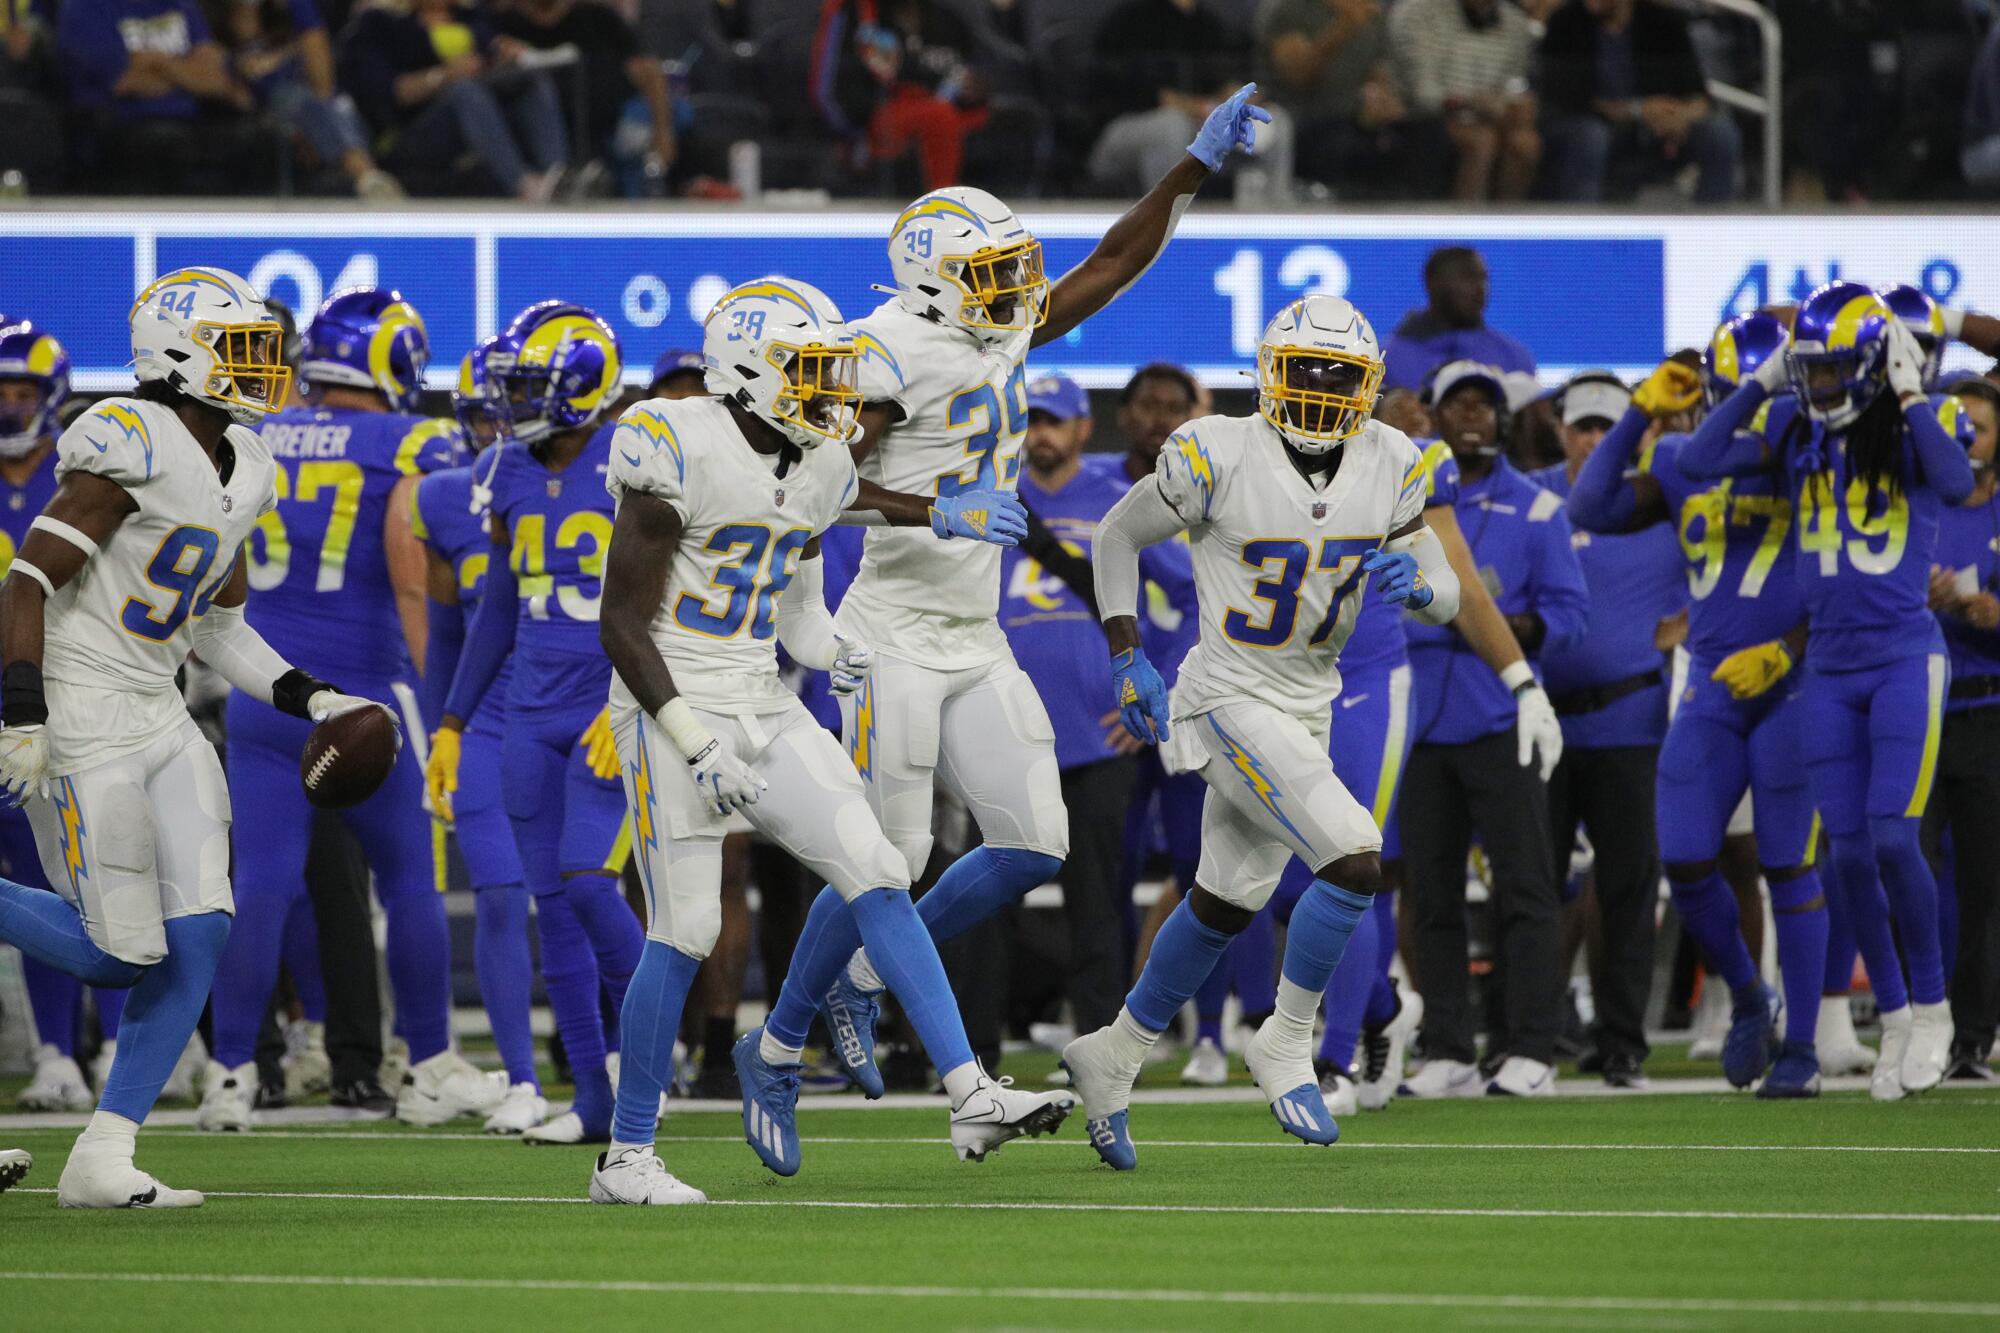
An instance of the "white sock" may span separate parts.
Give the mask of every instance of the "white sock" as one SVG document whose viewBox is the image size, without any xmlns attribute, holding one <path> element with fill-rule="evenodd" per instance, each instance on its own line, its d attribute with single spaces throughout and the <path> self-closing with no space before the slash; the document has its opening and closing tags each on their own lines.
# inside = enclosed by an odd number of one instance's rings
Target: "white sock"
<svg viewBox="0 0 2000 1333">
<path fill-rule="evenodd" d="M 648 1144 L 636 1144 L 622 1142 L 614 1138 L 608 1146 L 606 1156 L 606 1162 L 614 1161 L 622 1155 L 629 1152 L 640 1153 L 651 1153 L 654 1145 Z"/>
<path fill-rule="evenodd" d="M 1147 1055 L 1163 1033 L 1148 1030 L 1131 1013 L 1128 1007 L 1122 1007 L 1108 1030 L 1113 1034 L 1113 1040 L 1117 1049 L 1135 1063 L 1142 1063 Z"/>
<path fill-rule="evenodd" d="M 851 982 L 859 989 L 868 994 L 878 994 L 887 988 L 869 962 L 865 949 L 855 951 L 848 966 L 848 975 Z"/>
<path fill-rule="evenodd" d="M 943 1074 L 942 1080 L 953 1110 L 958 1109 L 987 1076 L 975 1060 L 966 1062 Z"/>
<path fill-rule="evenodd" d="M 760 1038 L 759 1047 L 760 1057 L 766 1062 L 773 1065 L 802 1065 L 803 1047 L 786 1047 L 778 1042 L 767 1027 Z"/>
<path fill-rule="evenodd" d="M 1278 981 L 1274 1013 L 1265 1020 L 1262 1030 L 1265 1035 L 1265 1043 L 1277 1053 L 1289 1056 L 1309 1054 L 1315 1021 L 1322 994 L 1300 986 L 1281 975 Z"/>
<path fill-rule="evenodd" d="M 109 1149 L 120 1149 L 128 1159 L 135 1149 L 138 1123 L 120 1115 L 99 1109 L 95 1112 L 77 1142 L 78 1148 L 88 1144 Z"/>
</svg>

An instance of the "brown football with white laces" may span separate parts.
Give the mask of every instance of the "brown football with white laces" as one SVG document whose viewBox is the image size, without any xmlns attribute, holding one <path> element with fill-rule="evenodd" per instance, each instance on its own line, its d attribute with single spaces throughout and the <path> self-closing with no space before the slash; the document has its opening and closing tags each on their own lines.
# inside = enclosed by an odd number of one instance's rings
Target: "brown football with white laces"
<svg viewBox="0 0 2000 1333">
<path fill-rule="evenodd" d="M 354 709 L 333 716 L 313 727 L 300 758 L 300 777 L 309 803 L 322 808 L 346 808 L 364 801 L 379 788 L 393 768 L 399 745 L 396 725 L 386 708 L 377 706 Z"/>
</svg>

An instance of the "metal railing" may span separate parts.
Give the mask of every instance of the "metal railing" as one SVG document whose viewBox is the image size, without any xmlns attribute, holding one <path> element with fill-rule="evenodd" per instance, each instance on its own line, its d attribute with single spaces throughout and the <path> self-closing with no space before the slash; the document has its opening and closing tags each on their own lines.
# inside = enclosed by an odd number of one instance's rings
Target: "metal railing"
<svg viewBox="0 0 2000 1333">
<path fill-rule="evenodd" d="M 1718 103 L 1760 117 L 1763 131 L 1762 174 L 1764 205 L 1774 211 L 1780 206 L 1783 188 L 1782 171 L 1782 33 L 1776 16 L 1755 0 L 1689 0 L 1695 8 L 1703 12 L 1722 13 L 1749 20 L 1759 29 L 1761 44 L 1761 93 L 1713 79 L 1707 81 L 1708 95 Z"/>
</svg>

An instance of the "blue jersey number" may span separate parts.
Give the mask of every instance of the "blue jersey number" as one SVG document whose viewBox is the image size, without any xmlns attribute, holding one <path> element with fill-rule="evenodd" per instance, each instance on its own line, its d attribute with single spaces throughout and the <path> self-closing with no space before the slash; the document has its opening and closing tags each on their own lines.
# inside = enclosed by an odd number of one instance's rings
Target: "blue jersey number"
<svg viewBox="0 0 2000 1333">
<path fill-rule="evenodd" d="M 939 476 L 935 493 L 941 498 L 973 490 L 1003 489 L 1015 481 L 1019 455 L 1007 457 L 1003 468 L 995 458 L 1004 440 L 1019 438 L 1024 433 L 1027 420 L 1027 401 L 1024 370 L 1017 366 L 1005 384 L 1005 403 L 989 382 L 956 394 L 947 405 L 947 424 L 954 429 L 980 423 L 964 445 L 969 465 L 958 472 Z"/>
<path fill-rule="evenodd" d="M 1257 539 L 1244 544 L 1241 557 L 1244 564 L 1267 572 L 1275 565 L 1277 570 L 1258 580 L 1251 589 L 1252 598 L 1268 604 L 1268 611 L 1254 619 L 1251 612 L 1231 607 L 1224 616 L 1224 634 L 1238 642 L 1258 648 L 1277 648 L 1291 640 L 1296 624 L 1302 586 L 1313 558 L 1309 543 L 1294 539 Z M 1326 615 L 1309 637 L 1308 646 L 1318 646 L 1331 635 L 1346 599 L 1358 589 L 1363 575 L 1360 562 L 1379 545 L 1372 538 L 1329 538 L 1322 541 L 1316 568 L 1333 574 L 1334 590 Z"/>
<path fill-rule="evenodd" d="M 151 641 L 164 642 L 191 616 L 202 616 L 234 566 L 204 589 L 201 585 L 215 562 L 220 542 L 219 534 L 205 527 L 181 526 L 167 533 L 145 571 L 149 583 L 175 595 L 163 615 L 156 602 L 130 596 L 122 609 L 121 624 L 126 631 Z"/>
<path fill-rule="evenodd" d="M 797 555 L 812 534 L 800 527 L 775 535 L 764 525 L 735 524 L 716 529 L 703 548 L 726 557 L 710 578 L 712 586 L 728 595 L 720 612 L 714 609 L 704 597 L 684 591 L 675 603 L 675 621 L 684 628 L 710 637 L 729 638 L 741 631 L 748 618 L 752 638 L 766 641 L 775 635 L 774 601 L 789 584 L 796 571 Z"/>
</svg>

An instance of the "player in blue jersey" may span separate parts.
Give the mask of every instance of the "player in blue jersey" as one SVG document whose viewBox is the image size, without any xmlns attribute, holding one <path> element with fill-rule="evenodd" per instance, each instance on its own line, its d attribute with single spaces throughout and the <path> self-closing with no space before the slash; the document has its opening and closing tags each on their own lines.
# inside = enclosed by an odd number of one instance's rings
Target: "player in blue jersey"
<svg viewBox="0 0 2000 1333">
<path fill-rule="evenodd" d="M 1700 426 L 1680 453 L 1680 470 L 1694 480 L 1754 476 L 1778 465 L 1795 508 L 1797 569 L 1811 637 L 1800 703 L 1803 744 L 1813 794 L 1828 833 L 1836 873 L 1882 1011 L 1883 1037 L 1870 1092 L 1884 1101 L 1937 1085 L 1946 1067 L 1953 1030 L 1943 974 L 1935 881 L 1920 849 L 1919 828 L 1933 783 L 1948 669 L 1941 634 L 1926 602 L 1941 508 L 1964 501 L 1975 484 L 1965 445 L 1945 430 L 1923 388 L 1922 351 L 1906 327 L 1870 289 L 1837 281 L 1815 291 L 1797 310 L 1789 356 L 1768 360 Z M 1790 654 L 1780 647 L 1763 652 L 1767 675 L 1783 671 Z M 1896 947 L 1898 937 L 1910 970 L 1907 992 Z"/>
<path fill-rule="evenodd" d="M 474 970 L 508 1082 L 507 1094 L 485 1121 L 488 1133 L 522 1133 L 546 1120 L 547 1106 L 536 1075 L 530 1022 L 533 969 L 528 940 L 528 893 L 514 837 L 501 797 L 502 748 L 510 667 L 505 664 L 468 722 L 462 744 L 461 786 L 452 804 L 457 840 L 475 895 Z M 411 527 L 426 547 L 429 612 L 423 696 L 425 718 L 439 719 L 463 645 L 466 620 L 479 604 L 492 554 L 489 527 L 490 494 L 475 481 L 477 462 L 425 475 L 412 494 Z M 485 339 L 465 357 L 452 401 L 462 433 L 475 455 L 485 452 L 500 436 L 502 408 L 484 359 L 499 338 Z"/>
<path fill-rule="evenodd" d="M 267 418 L 259 433 L 277 462 L 278 507 L 261 520 L 249 551 L 250 623 L 291 659 L 368 697 L 391 698 L 413 678 L 410 645 L 421 640 L 422 551 L 409 528 L 409 498 L 421 474 L 454 464 L 458 435 L 452 423 L 415 415 L 430 350 L 420 314 L 393 290 L 362 289 L 338 293 L 321 305 L 305 331 L 301 353 L 308 403 Z M 196 1125 L 207 1130 L 247 1130 L 256 1093 L 255 1046 L 282 959 L 289 916 L 311 910 L 304 879 L 313 815 L 295 775 L 307 725 L 239 693 L 228 702 L 228 773 L 237 802 L 263 815 L 236 840 L 237 919 L 214 986 L 214 1056 Z M 403 754 L 379 791 L 344 816 L 372 868 L 375 887 L 388 919 L 386 957 L 399 1032 L 410 1047 L 411 1071 L 395 1094 L 397 1118 L 423 1126 L 494 1109 L 500 1089 L 450 1049 L 449 931 L 435 873 L 417 757 Z"/>
<path fill-rule="evenodd" d="M 599 987 L 620 1007 L 643 947 L 643 933 L 617 882 L 630 845 L 615 761 L 601 763 L 611 665 L 599 645 L 598 616 L 614 505 L 605 485 L 614 425 L 595 426 L 618 395 L 622 363 L 616 336 L 596 314 L 570 303 L 544 300 L 517 314 L 486 354 L 487 374 L 500 388 L 502 442 L 479 459 L 473 480 L 488 496 L 489 560 L 485 582 L 433 740 L 428 779 L 434 807 L 449 818 L 465 771 L 463 734 L 511 657 L 501 761 L 503 796 L 528 890 L 535 897 L 544 983 L 577 1085 L 573 1108 L 522 1134 L 528 1144 L 609 1141 L 613 1093 Z"/>
</svg>

